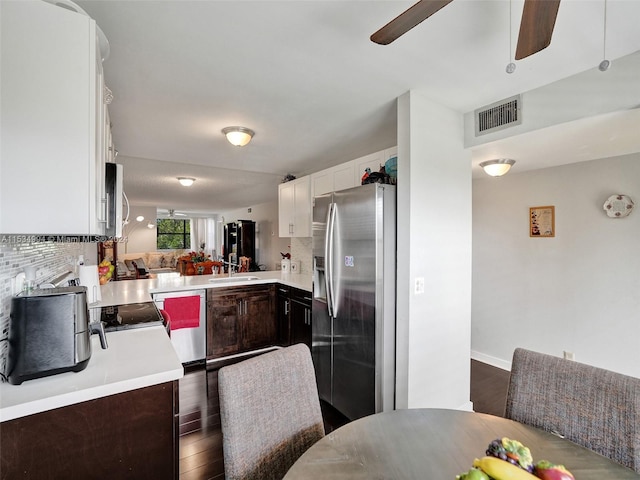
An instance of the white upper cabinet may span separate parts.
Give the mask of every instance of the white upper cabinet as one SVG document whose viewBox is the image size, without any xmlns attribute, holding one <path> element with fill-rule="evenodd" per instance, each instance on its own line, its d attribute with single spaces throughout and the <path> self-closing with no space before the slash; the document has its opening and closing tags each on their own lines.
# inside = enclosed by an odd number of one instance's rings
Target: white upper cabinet
<svg viewBox="0 0 640 480">
<path fill-rule="evenodd" d="M 385 155 L 385 150 L 377 152 L 365 156 L 355 160 L 354 174 L 355 173 L 354 181 L 356 185 L 362 185 L 362 178 L 367 168 L 368 168 L 373 172 L 378 172 L 386 160 Z"/>
<path fill-rule="evenodd" d="M 327 193 L 346 189 L 361 185 L 366 168 L 370 168 L 372 172 L 378 172 L 381 166 L 384 166 L 386 161 L 397 154 L 397 147 L 393 147 L 388 149 L 373 153 L 327 169 L 311 174 L 312 190 L 312 198 Z"/>
<path fill-rule="evenodd" d="M 306 176 L 279 185 L 279 237 L 311 237 L 311 176 Z"/>
<path fill-rule="evenodd" d="M 98 138 L 102 130 L 101 119 L 105 118 L 102 108 L 102 82 L 99 69 L 95 21 L 81 14 L 44 2 L 8 2 L 0 1 L 1 48 L 0 93 L 1 98 L 0 197 L 0 234 L 102 234 L 104 230 L 102 193 L 104 172 L 104 158 L 99 155 Z"/>
<path fill-rule="evenodd" d="M 353 162 L 347 162 L 347 163 L 326 169 L 311 175 L 312 187 L 312 197 L 339 190 L 350 188 L 355 186 L 353 182 L 354 168 Z"/>
<path fill-rule="evenodd" d="M 328 168 L 299 179 L 279 185 L 279 237 L 311 237 L 312 209 L 314 197 L 334 191 L 339 191 L 361 185 L 361 180 L 366 168 L 370 168 L 372 172 L 378 172 L 388 159 L 397 155 L 397 147 L 393 147 L 332 167 Z"/>
<path fill-rule="evenodd" d="M 396 146 L 365 156 L 355 160 L 355 176 L 354 180 L 358 186 L 362 184 L 362 178 L 367 168 L 369 168 L 373 174 L 373 172 L 379 172 L 381 167 L 384 166 L 389 159 L 397 155 L 397 146 Z"/>
</svg>

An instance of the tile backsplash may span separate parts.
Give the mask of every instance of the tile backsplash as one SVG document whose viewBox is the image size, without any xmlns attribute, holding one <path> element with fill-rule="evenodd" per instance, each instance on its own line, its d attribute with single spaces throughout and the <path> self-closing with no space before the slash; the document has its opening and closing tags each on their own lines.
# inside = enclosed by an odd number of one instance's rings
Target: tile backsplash
<svg viewBox="0 0 640 480">
<path fill-rule="evenodd" d="M 66 243 L 49 241 L 39 242 L 14 242 L 15 237 L 0 235 L 0 372 L 5 373 L 6 361 L 8 350 L 8 333 L 13 281 L 17 274 L 24 271 L 25 266 L 35 267 L 36 271 L 35 283 L 39 284 L 48 282 L 65 272 L 72 271 L 79 255 L 83 255 L 87 264 L 96 263 L 97 253 L 97 247 L 95 243 L 86 243 L 82 242 Z"/>
<path fill-rule="evenodd" d="M 312 254 L 312 237 L 305 238 L 307 237 L 300 238 L 292 237 L 290 247 L 292 260 L 300 261 L 300 273 L 309 275 L 313 273 Z"/>
</svg>

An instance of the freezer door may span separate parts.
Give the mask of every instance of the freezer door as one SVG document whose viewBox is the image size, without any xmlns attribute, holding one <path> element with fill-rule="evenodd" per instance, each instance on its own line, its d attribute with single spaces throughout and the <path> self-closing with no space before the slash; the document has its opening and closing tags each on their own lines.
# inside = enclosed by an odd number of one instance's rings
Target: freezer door
<svg viewBox="0 0 640 480">
<path fill-rule="evenodd" d="M 332 380 L 331 376 L 332 368 L 332 325 L 328 310 L 327 299 L 327 286 L 325 249 L 326 245 L 327 221 L 332 198 L 331 194 L 314 198 L 312 233 L 313 277 L 312 324 L 312 356 L 320 398 L 332 404 L 332 396 L 331 392 Z"/>
<path fill-rule="evenodd" d="M 335 212 L 333 272 L 334 285 L 333 356 L 333 405 L 350 419 L 356 419 L 376 412 L 376 325 L 377 317 L 376 300 L 378 279 L 376 272 L 376 262 L 380 261 L 378 247 L 378 224 L 382 224 L 382 215 L 375 186 L 371 185 L 334 193 Z"/>
</svg>

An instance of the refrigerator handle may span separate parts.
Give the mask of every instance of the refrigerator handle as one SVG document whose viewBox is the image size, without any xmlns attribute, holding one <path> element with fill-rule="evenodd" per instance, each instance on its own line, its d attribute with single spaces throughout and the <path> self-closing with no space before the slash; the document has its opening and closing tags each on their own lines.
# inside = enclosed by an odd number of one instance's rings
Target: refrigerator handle
<svg viewBox="0 0 640 480">
<path fill-rule="evenodd" d="M 332 260 L 333 254 L 333 222 L 335 217 L 334 210 L 335 204 L 330 202 L 327 214 L 327 218 L 325 236 L 325 285 L 327 302 L 327 306 L 329 317 L 333 317 L 333 280 L 332 276 L 333 270 Z"/>
</svg>

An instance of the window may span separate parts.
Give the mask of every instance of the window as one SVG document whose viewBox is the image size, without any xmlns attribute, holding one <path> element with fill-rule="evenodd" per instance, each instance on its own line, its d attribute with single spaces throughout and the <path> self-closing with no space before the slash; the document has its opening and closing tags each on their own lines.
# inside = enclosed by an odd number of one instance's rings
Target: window
<svg viewBox="0 0 640 480">
<path fill-rule="evenodd" d="M 190 220 L 176 219 L 168 218 L 170 219 L 157 219 L 157 250 L 168 249 L 190 249 Z"/>
</svg>

